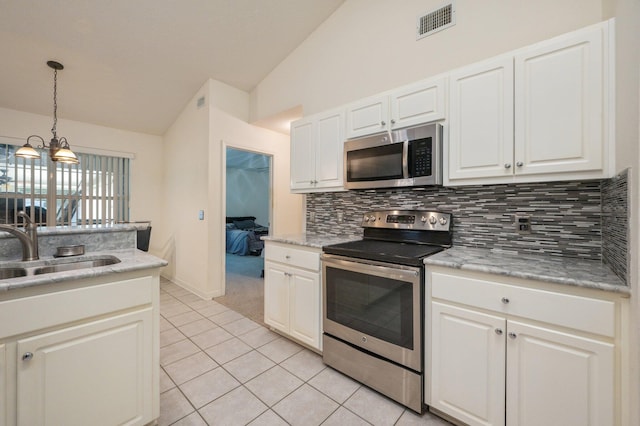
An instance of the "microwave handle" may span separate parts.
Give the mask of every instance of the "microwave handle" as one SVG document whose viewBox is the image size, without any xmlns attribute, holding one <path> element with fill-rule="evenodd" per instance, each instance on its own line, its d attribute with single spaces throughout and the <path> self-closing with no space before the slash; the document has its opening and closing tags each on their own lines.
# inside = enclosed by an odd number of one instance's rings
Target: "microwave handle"
<svg viewBox="0 0 640 426">
<path fill-rule="evenodd" d="M 402 167 L 403 177 L 404 179 L 408 179 L 410 177 L 409 174 L 409 147 L 410 141 L 406 139 L 403 143 Z"/>
</svg>

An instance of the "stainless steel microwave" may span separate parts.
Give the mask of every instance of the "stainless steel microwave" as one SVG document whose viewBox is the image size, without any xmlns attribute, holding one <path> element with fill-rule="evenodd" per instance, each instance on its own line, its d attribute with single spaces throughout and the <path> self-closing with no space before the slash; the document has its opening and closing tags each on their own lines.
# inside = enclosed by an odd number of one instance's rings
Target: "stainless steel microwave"
<svg viewBox="0 0 640 426">
<path fill-rule="evenodd" d="M 442 185 L 442 125 L 438 123 L 424 125 L 346 141 L 344 145 L 344 185 L 346 189 L 362 189 L 438 185 Z"/>
</svg>

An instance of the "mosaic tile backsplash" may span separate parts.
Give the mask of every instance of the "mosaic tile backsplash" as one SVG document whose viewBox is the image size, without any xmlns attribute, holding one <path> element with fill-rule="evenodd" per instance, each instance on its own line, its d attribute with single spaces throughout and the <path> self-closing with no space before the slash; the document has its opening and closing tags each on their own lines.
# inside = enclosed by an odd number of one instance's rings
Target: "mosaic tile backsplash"
<svg viewBox="0 0 640 426">
<path fill-rule="evenodd" d="M 627 232 L 627 224 L 620 219 L 604 231 L 601 224 L 603 215 L 615 214 L 618 219 L 626 208 L 619 200 L 627 200 L 627 172 L 613 179 L 605 180 L 475 186 L 468 186 L 455 188 L 431 187 L 416 189 L 408 188 L 307 194 L 307 232 L 329 235 L 362 235 L 361 216 L 363 212 L 378 209 L 435 209 L 452 213 L 454 218 L 454 245 L 482 248 L 498 249 L 513 253 L 543 254 L 609 261 L 613 258 L 619 266 L 626 265 L 626 242 L 621 241 L 618 234 Z M 530 215 L 532 232 L 528 234 L 517 234 L 514 223 L 514 214 Z M 609 204 L 617 206 L 609 212 Z M 603 199 L 608 207 L 603 209 Z M 603 256 L 603 249 L 609 253 Z"/>
<path fill-rule="evenodd" d="M 603 262 L 611 267 L 614 273 L 624 281 L 628 283 L 628 273 L 630 269 L 628 251 L 628 247 L 630 239 L 629 234 L 629 213 L 628 184 L 630 171 L 628 170 L 615 177 L 602 182 L 602 241 L 603 247 L 602 252 Z"/>
</svg>

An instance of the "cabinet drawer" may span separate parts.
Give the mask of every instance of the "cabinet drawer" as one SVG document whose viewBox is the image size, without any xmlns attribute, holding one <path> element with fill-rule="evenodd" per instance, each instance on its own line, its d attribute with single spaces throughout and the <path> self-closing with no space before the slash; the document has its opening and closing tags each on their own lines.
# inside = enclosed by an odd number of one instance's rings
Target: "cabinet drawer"
<svg viewBox="0 0 640 426">
<path fill-rule="evenodd" d="M 142 305 L 151 305 L 153 298 L 153 287 L 154 281 L 151 276 L 137 278 L 112 282 L 74 289 L 0 302 L 0 339 L 7 337 L 84 319 L 134 307 Z"/>
<path fill-rule="evenodd" d="M 615 303 L 611 301 L 504 284 L 485 280 L 439 273 L 430 273 L 431 294 L 433 298 L 449 301 L 515 316 L 531 319 L 600 335 L 611 337 L 615 337 Z"/>
<path fill-rule="evenodd" d="M 295 248 L 289 245 L 282 244 L 267 243 L 265 249 L 265 259 L 313 271 L 320 271 L 320 255 L 319 251 L 314 251 Z"/>
</svg>

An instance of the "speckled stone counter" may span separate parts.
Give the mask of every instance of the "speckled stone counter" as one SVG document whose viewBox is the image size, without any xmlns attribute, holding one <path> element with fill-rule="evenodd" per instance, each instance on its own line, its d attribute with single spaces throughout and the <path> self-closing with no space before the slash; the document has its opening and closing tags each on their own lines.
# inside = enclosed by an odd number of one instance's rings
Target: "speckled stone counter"
<svg viewBox="0 0 640 426">
<path fill-rule="evenodd" d="M 54 227 L 44 228 L 38 228 L 39 260 L 24 262 L 20 260 L 22 251 L 20 243 L 14 236 L 7 233 L 0 233 L 0 268 L 27 268 L 28 270 L 61 262 L 89 260 L 104 256 L 115 256 L 120 262 L 111 265 L 34 275 L 4 279 L 0 280 L 0 292 L 17 289 L 105 275 L 166 266 L 168 263 L 164 260 L 137 249 L 136 244 L 137 227 L 133 225 L 108 225 L 103 226 Z M 85 246 L 85 254 L 80 256 L 73 256 L 62 258 L 53 258 L 57 247 L 80 244 Z"/>
<path fill-rule="evenodd" d="M 606 266 L 600 262 L 580 259 L 530 255 L 517 255 L 489 250 L 463 247 L 453 247 L 425 259 L 425 264 L 441 266 L 464 270 L 488 273 L 493 274 L 596 289 L 620 293 L 629 294 L 629 287 Z"/>
<path fill-rule="evenodd" d="M 321 248 L 326 245 L 335 244 L 359 239 L 362 237 L 354 236 L 329 236 L 325 235 L 302 233 L 304 234 L 292 234 L 286 235 L 266 236 L 261 238 L 262 240 L 297 245 L 315 248 Z"/>
<path fill-rule="evenodd" d="M 114 256 L 121 262 L 110 265 L 75 270 L 20 277 L 0 280 L 0 292 L 9 291 L 15 289 L 56 283 L 65 281 L 89 278 L 114 273 L 119 273 L 165 266 L 169 264 L 164 260 L 134 248 L 127 249 L 98 251 L 71 258 L 66 258 L 62 261 L 73 260 L 90 260 L 106 256 Z M 22 267 L 33 268 L 52 264 L 55 259 L 51 256 L 45 256 L 36 261 L 25 262 L 17 261 L 6 261 L 0 262 L 0 267 Z"/>
</svg>

